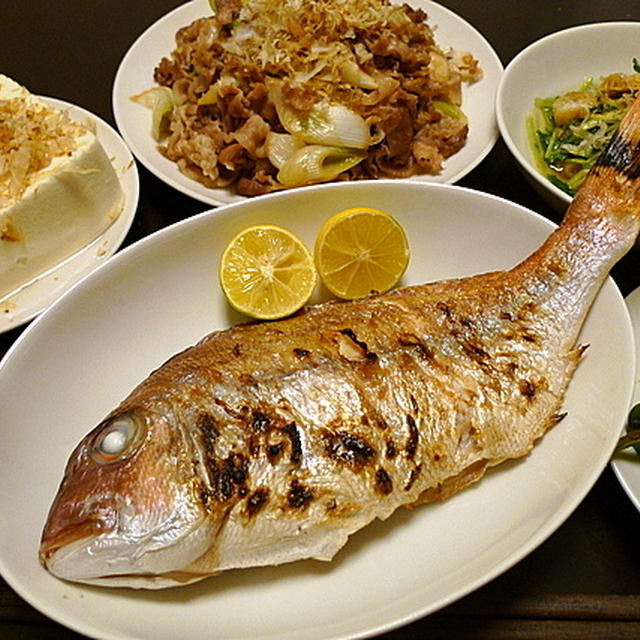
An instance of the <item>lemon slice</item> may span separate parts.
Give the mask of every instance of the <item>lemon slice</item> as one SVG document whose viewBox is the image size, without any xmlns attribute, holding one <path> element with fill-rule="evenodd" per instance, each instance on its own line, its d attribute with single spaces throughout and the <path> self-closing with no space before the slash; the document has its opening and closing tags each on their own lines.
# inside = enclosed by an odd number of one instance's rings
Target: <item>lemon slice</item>
<svg viewBox="0 0 640 640">
<path fill-rule="evenodd" d="M 374 292 L 384 292 L 393 287 L 400 279 L 407 267 L 409 258 L 409 248 L 404 230 L 394 218 L 385 212 L 370 208 L 351 208 L 336 214 L 326 221 L 317 236 L 314 251 L 314 258 L 317 270 L 325 286 L 336 296 L 347 299 L 351 299 L 367 295 Z"/>
<path fill-rule="evenodd" d="M 302 242 L 288 230 L 270 225 L 258 225 L 247 228 L 236 235 L 227 246 L 221 258 L 219 269 L 220 283 L 229 302 L 234 308 L 254 318 L 265 319 L 282 318 L 295 312 L 308 301 L 316 284 L 317 276 L 311 255 Z"/>
</svg>

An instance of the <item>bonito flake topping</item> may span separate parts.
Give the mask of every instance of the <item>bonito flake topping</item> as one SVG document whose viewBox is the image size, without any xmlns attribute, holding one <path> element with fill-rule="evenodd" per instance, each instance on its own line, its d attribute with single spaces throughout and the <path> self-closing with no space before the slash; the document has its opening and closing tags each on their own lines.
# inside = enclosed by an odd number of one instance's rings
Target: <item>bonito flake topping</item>
<svg viewBox="0 0 640 640">
<path fill-rule="evenodd" d="M 76 138 L 86 131 L 84 127 L 70 120 L 64 112 L 50 109 L 40 101 L 32 101 L 25 90 L 24 94 L 0 100 L 0 206 L 6 206 L 18 200 L 30 185 L 38 173 L 49 166 L 54 158 L 71 154 L 77 147 Z"/>
<path fill-rule="evenodd" d="M 461 108 L 461 84 L 476 81 L 482 76 L 477 60 L 469 53 L 440 49 L 423 10 L 376 0 L 216 0 L 214 16 L 198 19 L 177 32 L 174 52 L 160 61 L 153 74 L 159 86 L 135 98 L 154 107 L 154 134 L 164 155 L 176 163 L 183 173 L 209 187 L 230 187 L 242 195 L 255 195 L 279 189 L 332 180 L 411 176 L 415 174 L 438 174 L 445 160 L 465 145 L 469 123 Z"/>
</svg>

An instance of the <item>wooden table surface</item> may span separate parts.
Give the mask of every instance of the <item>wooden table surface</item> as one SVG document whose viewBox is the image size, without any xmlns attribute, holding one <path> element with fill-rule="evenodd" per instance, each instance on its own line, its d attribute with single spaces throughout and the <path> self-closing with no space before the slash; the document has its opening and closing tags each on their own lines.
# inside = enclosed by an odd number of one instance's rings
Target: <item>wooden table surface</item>
<svg viewBox="0 0 640 640">
<path fill-rule="evenodd" d="M 409 638 L 530 639 L 640 638 L 640 516 L 608 466 L 588 495 L 569 518 L 546 541 L 514 567 L 465 598 L 436 613 L 382 636 L 394 640 Z M 115 71 L 124 53 L 142 31 L 179 2 L 175 0 L 112 0 L 99 2 L 31 0 L 25 3 L 5 3 L 0 14 L 0 72 L 13 77 L 38 93 L 59 98 L 84 107 L 112 124 L 111 91 Z M 468 20 L 489 40 L 505 65 L 526 45 L 549 33 L 582 23 L 616 20 L 640 20 L 639 0 L 513 0 L 445 0 L 441 3 Z M 140 166 L 141 201 L 125 246 L 160 228 L 208 208 L 168 187 Z M 510 199 L 557 221 L 557 215 L 536 195 L 522 177 L 501 140 L 483 162 L 459 183 Z M 73 638 L 78 636 L 45 617 L 20 598 L 0 578 L 0 638 Z M 624 295 L 640 284 L 640 257 L 631 254 L 614 269 L 613 276 Z M 21 327 L 0 335 L 0 358 L 22 332 Z M 0 514 L 0 522 L 10 514 Z M 640 56 L 640 50 L 629 55 Z"/>
</svg>

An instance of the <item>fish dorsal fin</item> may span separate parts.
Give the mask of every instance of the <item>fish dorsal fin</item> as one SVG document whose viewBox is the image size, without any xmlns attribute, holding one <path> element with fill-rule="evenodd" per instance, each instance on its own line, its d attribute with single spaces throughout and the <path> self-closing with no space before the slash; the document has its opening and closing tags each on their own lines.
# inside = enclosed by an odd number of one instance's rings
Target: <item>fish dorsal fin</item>
<svg viewBox="0 0 640 640">
<path fill-rule="evenodd" d="M 558 331 L 572 337 L 571 325 L 577 331 L 594 298 L 613 265 L 633 246 L 640 231 L 640 96 L 634 103 L 571 203 L 560 226 L 549 236 L 543 245 L 513 270 L 517 282 L 526 282 L 526 289 L 538 291 L 538 305 L 557 315 Z"/>
</svg>

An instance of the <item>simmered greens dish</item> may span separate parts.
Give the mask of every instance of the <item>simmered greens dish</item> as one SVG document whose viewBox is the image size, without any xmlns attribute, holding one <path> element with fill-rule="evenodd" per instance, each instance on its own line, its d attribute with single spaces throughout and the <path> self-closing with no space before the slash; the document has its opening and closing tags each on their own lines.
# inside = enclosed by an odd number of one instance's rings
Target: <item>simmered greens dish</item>
<svg viewBox="0 0 640 640">
<path fill-rule="evenodd" d="M 573 196 L 585 178 L 587 173 L 615 130 L 640 89 L 640 62 L 633 58 L 633 74 L 613 73 L 597 81 L 588 77 L 579 88 L 555 97 L 539 98 L 535 100 L 533 113 L 527 120 L 528 135 L 538 170 L 563 191 Z"/>
</svg>

